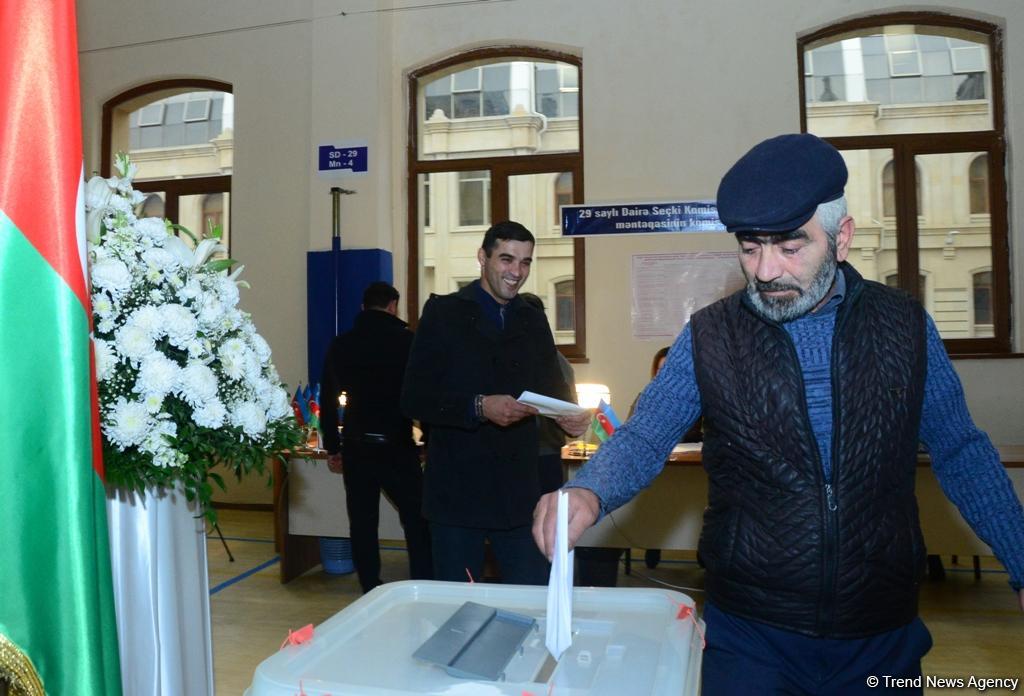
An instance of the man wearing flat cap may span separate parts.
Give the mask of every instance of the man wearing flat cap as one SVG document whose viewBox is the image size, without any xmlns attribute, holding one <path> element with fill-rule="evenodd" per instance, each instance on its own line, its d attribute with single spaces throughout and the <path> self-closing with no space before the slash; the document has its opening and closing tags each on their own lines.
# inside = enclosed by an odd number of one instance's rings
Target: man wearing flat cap
<svg viewBox="0 0 1024 696">
<path fill-rule="evenodd" d="M 710 486 L 698 554 L 705 568 L 707 643 L 702 666 L 702 694 L 873 693 L 868 676 L 916 677 L 932 639 L 917 614 L 917 595 L 926 560 L 913 489 L 919 442 L 925 446 L 944 491 L 1006 567 L 1017 600 L 1024 609 L 1024 513 L 990 439 L 972 423 L 960 384 L 932 320 L 917 301 L 904 292 L 862 278 L 847 261 L 855 226 L 843 196 L 848 171 L 838 150 L 811 134 L 793 134 L 768 139 L 747 152 L 722 178 L 717 197 L 720 219 L 736 237 L 747 287 L 695 313 L 672 347 L 665 366 L 641 396 L 635 416 L 614 434 L 570 484 L 570 544 L 602 515 L 622 505 L 654 479 L 680 435 L 703 413 L 703 460 Z M 540 548 L 551 555 L 557 499 L 552 493 L 538 502 L 534 534 Z"/>
</svg>

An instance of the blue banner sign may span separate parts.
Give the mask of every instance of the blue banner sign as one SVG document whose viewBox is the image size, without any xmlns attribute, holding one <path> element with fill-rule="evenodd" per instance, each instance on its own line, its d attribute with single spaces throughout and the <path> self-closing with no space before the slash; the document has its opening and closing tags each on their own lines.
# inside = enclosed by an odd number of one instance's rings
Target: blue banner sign
<svg viewBox="0 0 1024 696">
<path fill-rule="evenodd" d="M 726 230 L 718 217 L 715 201 L 689 201 L 687 202 L 631 203 L 596 205 L 570 205 L 561 207 L 562 231 L 563 236 L 589 236 L 631 234 L 712 232 Z"/>
<path fill-rule="evenodd" d="M 318 168 L 321 173 L 336 172 L 366 173 L 368 169 L 368 146 L 361 146 L 343 147 L 331 145 L 320 145 L 318 149 Z"/>
</svg>

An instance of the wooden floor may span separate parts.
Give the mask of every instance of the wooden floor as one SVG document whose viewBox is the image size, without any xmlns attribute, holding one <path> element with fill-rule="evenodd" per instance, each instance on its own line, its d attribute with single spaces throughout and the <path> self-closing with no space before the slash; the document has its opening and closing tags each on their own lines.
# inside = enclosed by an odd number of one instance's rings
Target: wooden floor
<svg viewBox="0 0 1024 696">
<path fill-rule="evenodd" d="M 220 525 L 235 561 L 230 563 L 220 540 L 214 535 L 208 541 L 216 693 L 220 696 L 243 694 L 258 664 L 279 649 L 289 630 L 323 622 L 361 595 L 355 575 L 329 576 L 316 569 L 284 586 L 279 583 L 270 512 L 219 510 Z M 1007 583 L 1007 576 L 993 559 L 984 558 L 982 578 L 975 581 L 968 557 L 960 559 L 964 565 L 954 567 L 946 557 L 946 580 L 925 583 L 920 610 L 934 638 L 934 646 L 924 661 L 924 674 L 948 677 L 1024 677 L 1024 618 Z M 683 587 L 700 588 L 704 578 L 689 554 L 665 552 L 665 560 L 654 570 L 645 567 L 641 553 L 634 554 L 633 575 L 619 574 L 619 586 L 658 586 L 655 580 Z M 382 552 L 384 581 L 407 579 L 405 551 L 392 546 Z M 700 601 L 702 593 L 682 590 Z M 992 688 L 984 693 L 1006 693 Z"/>
</svg>

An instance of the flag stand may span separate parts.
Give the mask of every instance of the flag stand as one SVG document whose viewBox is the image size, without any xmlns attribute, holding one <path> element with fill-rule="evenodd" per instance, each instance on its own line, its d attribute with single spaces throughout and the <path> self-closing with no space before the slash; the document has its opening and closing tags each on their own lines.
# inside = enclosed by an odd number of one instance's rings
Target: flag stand
<svg viewBox="0 0 1024 696">
<path fill-rule="evenodd" d="M 225 539 L 224 535 L 223 535 L 218 523 L 214 522 L 213 525 L 213 531 L 215 531 L 219 538 L 228 556 L 229 562 L 234 562 L 234 558 L 230 551 Z M 211 536 L 208 532 L 207 537 Z M 0 696 L 4 696 L 1 692 Z"/>
</svg>

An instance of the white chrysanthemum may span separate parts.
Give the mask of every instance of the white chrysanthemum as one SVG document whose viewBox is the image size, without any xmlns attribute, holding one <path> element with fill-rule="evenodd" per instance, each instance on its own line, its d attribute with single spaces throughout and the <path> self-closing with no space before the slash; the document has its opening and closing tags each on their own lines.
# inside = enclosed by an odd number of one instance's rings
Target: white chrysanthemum
<svg viewBox="0 0 1024 696">
<path fill-rule="evenodd" d="M 229 280 L 227 276 L 219 276 L 215 285 L 215 291 L 218 297 L 223 304 L 228 307 L 234 307 L 239 301 L 239 293 L 237 285 L 233 280 Z"/>
<path fill-rule="evenodd" d="M 245 373 L 246 364 L 245 361 L 246 355 L 250 352 L 243 341 L 238 338 L 231 338 L 224 342 L 218 352 L 218 358 L 220 359 L 223 372 L 229 377 L 233 379 L 241 379 Z"/>
<path fill-rule="evenodd" d="M 161 271 L 173 270 L 179 265 L 175 256 L 168 251 L 162 248 L 154 247 L 143 252 L 142 257 L 144 262 L 148 265 L 156 268 Z"/>
<path fill-rule="evenodd" d="M 127 400 L 121 396 L 117 401 L 109 415 L 109 420 L 104 425 L 104 431 L 108 438 L 122 450 L 133 445 L 137 445 L 143 441 L 148 433 L 151 425 L 151 419 L 145 405 L 139 402 Z"/>
<path fill-rule="evenodd" d="M 198 318 L 201 325 L 209 327 L 218 326 L 225 313 L 225 307 L 218 299 L 207 296 L 204 300 L 202 308 L 199 313 Z"/>
<path fill-rule="evenodd" d="M 168 303 L 160 308 L 161 314 L 165 321 L 166 333 L 171 344 L 179 348 L 186 349 L 196 337 L 197 325 L 195 317 L 189 309 L 179 304 Z"/>
<path fill-rule="evenodd" d="M 196 299 L 202 296 L 203 292 L 202 286 L 197 278 L 192 275 L 176 293 L 180 301 L 185 302 Z"/>
<path fill-rule="evenodd" d="M 154 415 L 160 413 L 166 396 L 158 393 L 149 393 L 144 395 L 143 402 L 148 412 Z"/>
<path fill-rule="evenodd" d="M 161 353 L 155 352 L 145 358 L 142 362 L 135 388 L 137 392 L 145 395 L 154 394 L 162 397 L 171 392 L 177 385 L 181 369 L 176 363 Z"/>
<path fill-rule="evenodd" d="M 100 381 L 105 381 L 113 375 L 117 362 L 117 358 L 113 346 L 107 341 L 101 338 L 94 338 L 93 342 L 96 366 L 97 379 Z"/>
<path fill-rule="evenodd" d="M 275 386 L 271 396 L 270 403 L 267 409 L 267 417 L 272 420 L 279 420 L 292 414 L 292 410 L 290 404 L 289 396 L 284 389 Z"/>
<path fill-rule="evenodd" d="M 151 302 L 158 305 L 164 303 L 164 297 L 162 292 L 158 289 L 154 289 L 149 292 L 148 298 Z"/>
<path fill-rule="evenodd" d="M 151 305 L 145 305 L 132 312 L 125 325 L 131 325 L 139 328 L 145 332 L 149 337 L 155 339 L 161 336 L 165 333 L 165 329 L 164 325 L 165 321 L 159 309 Z"/>
<path fill-rule="evenodd" d="M 124 293 L 130 289 L 132 281 L 132 275 L 125 263 L 117 259 L 109 259 L 96 263 L 91 270 L 91 279 L 94 287 L 105 289 L 113 293 Z"/>
<path fill-rule="evenodd" d="M 180 371 L 177 393 L 193 407 L 197 407 L 215 398 L 218 392 L 218 384 L 216 376 L 210 368 L 200 362 L 192 362 Z"/>
<path fill-rule="evenodd" d="M 201 407 L 194 410 L 192 416 L 192 420 L 198 425 L 202 427 L 213 428 L 219 428 L 223 426 L 228 413 L 222 402 L 218 399 L 214 399 L 207 402 Z"/>
<path fill-rule="evenodd" d="M 210 341 L 203 339 L 201 340 L 197 338 L 191 342 L 187 348 L 190 359 L 199 360 L 201 359 L 204 363 L 209 362 L 207 354 L 210 352 Z"/>
<path fill-rule="evenodd" d="M 112 312 L 114 308 L 114 305 L 109 296 L 105 293 L 98 293 L 92 296 L 92 305 L 94 313 L 102 318 L 107 318 Z"/>
<path fill-rule="evenodd" d="M 232 424 L 242 428 L 245 433 L 251 437 L 257 437 L 265 432 L 267 423 L 266 415 L 263 409 L 257 403 L 250 401 L 245 401 L 237 404 L 234 408 L 231 414 L 231 418 Z"/>
<path fill-rule="evenodd" d="M 262 378 L 262 368 L 255 352 L 247 348 L 243 357 L 243 371 L 247 382 L 253 384 Z"/>
<path fill-rule="evenodd" d="M 140 238 L 147 239 L 156 244 L 161 245 L 169 235 L 165 223 L 161 218 L 153 217 L 147 217 L 136 220 L 134 227 Z"/>
<path fill-rule="evenodd" d="M 263 337 L 258 334 L 252 334 L 250 337 L 250 343 L 258 358 L 262 366 L 269 365 L 272 352 L 268 343 Z"/>
<path fill-rule="evenodd" d="M 115 326 L 114 322 L 112 318 L 104 318 L 97 324 L 96 329 L 99 333 L 108 334 L 112 332 Z"/>
<path fill-rule="evenodd" d="M 155 351 L 155 345 L 151 336 L 144 328 L 132 323 L 128 323 L 117 331 L 115 338 L 116 345 L 119 352 L 135 364 Z"/>
</svg>

